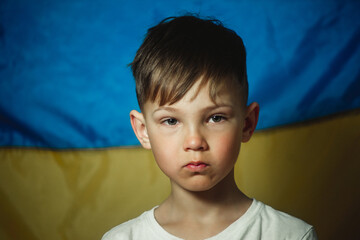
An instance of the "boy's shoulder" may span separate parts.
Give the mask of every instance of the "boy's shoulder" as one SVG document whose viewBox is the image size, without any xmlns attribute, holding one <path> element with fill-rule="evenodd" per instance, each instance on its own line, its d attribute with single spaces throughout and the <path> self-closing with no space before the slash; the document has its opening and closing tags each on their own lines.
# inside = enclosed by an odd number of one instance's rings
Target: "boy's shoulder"
<svg viewBox="0 0 360 240">
<path fill-rule="evenodd" d="M 300 219 L 283 212 L 275 209 L 261 202 L 254 199 L 253 203 L 248 212 L 250 216 L 244 217 L 249 221 L 246 225 L 249 232 L 258 233 L 264 237 L 264 239 L 317 239 L 317 237 L 314 228 L 312 226 Z"/>
<path fill-rule="evenodd" d="M 113 228 L 103 235 L 102 240 L 127 240 L 131 239 L 134 240 L 151 239 L 178 240 L 181 238 L 178 238 L 165 231 L 157 222 L 154 215 L 154 210 L 159 206 L 155 206 L 155 207 L 143 213 L 139 216 L 135 218 L 121 224 Z"/>
<path fill-rule="evenodd" d="M 273 240 L 282 239 L 295 240 L 317 240 L 317 236 L 313 227 L 305 222 L 297 218 L 283 212 L 277 210 L 261 202 L 254 199 L 250 207 L 243 216 L 242 216 L 223 231 L 212 237 L 208 238 L 208 240 L 237 239 L 246 239 L 253 240 L 251 239 Z"/>
<path fill-rule="evenodd" d="M 114 240 L 143 239 L 147 239 L 148 235 L 146 236 L 147 235 L 142 236 L 144 232 L 148 232 L 149 230 L 149 222 L 148 220 L 153 214 L 154 207 L 153 209 L 146 211 L 139 216 L 135 218 L 114 227 L 103 235 L 102 240 Z"/>
</svg>

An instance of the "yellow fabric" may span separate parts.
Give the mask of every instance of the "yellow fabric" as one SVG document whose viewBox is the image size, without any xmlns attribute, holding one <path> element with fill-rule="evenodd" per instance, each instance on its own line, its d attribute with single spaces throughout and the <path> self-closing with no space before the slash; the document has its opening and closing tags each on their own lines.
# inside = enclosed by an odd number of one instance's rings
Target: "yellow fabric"
<svg viewBox="0 0 360 240">
<path fill-rule="evenodd" d="M 99 240 L 103 233 L 113 226 L 138 215 L 145 210 L 160 203 L 169 193 L 169 185 L 168 180 L 157 167 L 150 152 L 139 148 L 117 148 L 98 150 L 68 151 L 55 151 L 35 149 L 3 148 L 0 152 L 0 239 L 6 240 L 15 239 L 40 240 L 44 239 L 59 240 Z M 358 205 L 360 201 L 360 178 L 358 172 L 360 168 L 360 115 L 358 111 L 349 114 L 308 124 L 257 132 L 249 143 L 243 144 L 239 160 L 236 166 L 236 179 L 238 184 L 248 195 L 305 220 L 316 227 L 320 239 L 354 239 L 360 212 Z"/>
</svg>

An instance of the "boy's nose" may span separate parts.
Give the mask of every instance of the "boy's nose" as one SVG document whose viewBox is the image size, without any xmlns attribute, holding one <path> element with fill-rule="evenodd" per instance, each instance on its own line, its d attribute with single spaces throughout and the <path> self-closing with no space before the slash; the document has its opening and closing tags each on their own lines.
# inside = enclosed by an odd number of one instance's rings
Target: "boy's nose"
<svg viewBox="0 0 360 240">
<path fill-rule="evenodd" d="M 207 150 L 209 146 L 208 145 L 206 140 L 199 130 L 195 130 L 197 131 L 190 131 L 185 138 L 184 145 L 184 150 L 187 151 L 203 151 Z"/>
</svg>

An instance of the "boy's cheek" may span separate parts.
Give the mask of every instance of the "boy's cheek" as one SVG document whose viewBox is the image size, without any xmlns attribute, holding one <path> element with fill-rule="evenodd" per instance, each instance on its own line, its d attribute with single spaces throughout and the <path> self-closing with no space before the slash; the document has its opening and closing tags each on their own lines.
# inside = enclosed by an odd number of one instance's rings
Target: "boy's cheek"
<svg viewBox="0 0 360 240">
<path fill-rule="evenodd" d="M 152 151 L 156 159 L 160 161 L 163 159 L 166 159 L 172 156 L 174 156 L 174 153 L 177 152 L 176 141 L 170 137 L 159 137 L 159 135 L 155 137 L 150 137 L 151 147 L 152 145 Z"/>
<path fill-rule="evenodd" d="M 236 157 L 236 159 L 239 152 L 241 143 L 241 137 L 233 133 L 225 135 L 219 136 L 216 139 L 216 143 L 212 144 L 214 146 L 212 146 L 218 156 L 229 156 Z"/>
</svg>

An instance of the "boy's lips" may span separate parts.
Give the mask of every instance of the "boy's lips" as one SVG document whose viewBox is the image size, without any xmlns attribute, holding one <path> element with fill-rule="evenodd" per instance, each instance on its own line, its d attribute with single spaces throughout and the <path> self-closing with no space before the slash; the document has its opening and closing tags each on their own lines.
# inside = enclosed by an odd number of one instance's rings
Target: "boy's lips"
<svg viewBox="0 0 360 240">
<path fill-rule="evenodd" d="M 193 161 L 189 163 L 184 166 L 187 169 L 194 172 L 198 172 L 203 170 L 206 169 L 209 165 L 209 164 L 199 161 Z"/>
</svg>

